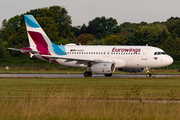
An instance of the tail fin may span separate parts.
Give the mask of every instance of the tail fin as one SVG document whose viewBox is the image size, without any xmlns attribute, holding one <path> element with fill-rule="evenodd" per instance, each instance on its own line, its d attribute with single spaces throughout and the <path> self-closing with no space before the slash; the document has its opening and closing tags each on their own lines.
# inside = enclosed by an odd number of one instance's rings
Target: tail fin
<svg viewBox="0 0 180 120">
<path fill-rule="evenodd" d="M 44 54 L 49 55 L 50 53 L 49 48 L 52 48 L 52 43 L 48 37 L 38 23 L 32 15 L 24 15 L 26 26 L 28 36 L 30 47 L 31 48 L 38 49 L 36 50 L 40 52 L 40 54 Z"/>
</svg>

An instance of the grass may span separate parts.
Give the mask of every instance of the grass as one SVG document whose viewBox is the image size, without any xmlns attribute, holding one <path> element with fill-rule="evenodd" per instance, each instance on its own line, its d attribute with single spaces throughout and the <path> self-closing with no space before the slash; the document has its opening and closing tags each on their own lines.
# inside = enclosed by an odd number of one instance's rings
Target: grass
<svg viewBox="0 0 180 120">
<path fill-rule="evenodd" d="M 162 103 L 157 101 L 152 103 L 144 102 L 146 100 L 180 100 L 180 77 L 176 77 L 170 78 L 165 78 L 63 78 L 59 79 L 55 78 L 50 78 L 46 79 L 40 78 L 0 78 L 0 119 L 4 120 L 9 119 L 21 120 L 42 119 L 70 119 L 74 120 L 81 119 L 91 119 L 95 120 L 104 119 L 133 119 L 137 120 L 146 119 L 179 119 L 180 117 L 179 110 L 180 112 L 180 103 Z M 142 102 L 133 102 L 128 100 L 139 100 L 141 98 Z M 121 101 L 126 100 L 128 101 Z"/>
</svg>

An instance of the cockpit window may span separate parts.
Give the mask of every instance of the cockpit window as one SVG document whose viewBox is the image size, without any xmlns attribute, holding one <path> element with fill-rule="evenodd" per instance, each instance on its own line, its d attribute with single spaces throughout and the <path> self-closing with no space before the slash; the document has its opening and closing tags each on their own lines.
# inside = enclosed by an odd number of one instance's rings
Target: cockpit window
<svg viewBox="0 0 180 120">
<path fill-rule="evenodd" d="M 166 55 L 166 53 L 165 52 L 161 52 L 162 55 Z"/>
<path fill-rule="evenodd" d="M 155 52 L 154 55 L 166 55 L 166 53 L 164 52 Z"/>
</svg>

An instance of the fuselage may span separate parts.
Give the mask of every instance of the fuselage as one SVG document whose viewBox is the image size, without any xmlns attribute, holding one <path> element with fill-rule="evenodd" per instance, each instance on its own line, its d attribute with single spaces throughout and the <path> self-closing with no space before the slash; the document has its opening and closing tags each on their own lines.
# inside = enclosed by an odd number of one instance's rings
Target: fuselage
<svg viewBox="0 0 180 120">
<path fill-rule="evenodd" d="M 115 67 L 118 68 L 140 68 L 151 67 L 149 68 L 163 67 L 169 65 L 173 62 L 173 59 L 163 51 L 163 50 L 156 47 L 148 46 L 100 46 L 102 45 L 95 46 L 79 45 L 69 44 L 67 45 L 53 45 L 52 48 L 49 48 L 51 52 L 49 53 L 52 55 L 56 55 L 69 57 L 82 58 L 88 58 L 86 59 L 92 58 L 100 60 L 103 60 L 115 63 Z M 87 65 L 85 62 L 81 63 L 81 61 L 74 60 L 70 60 L 58 59 L 55 61 L 62 65 L 78 67 L 87 67 Z"/>
</svg>

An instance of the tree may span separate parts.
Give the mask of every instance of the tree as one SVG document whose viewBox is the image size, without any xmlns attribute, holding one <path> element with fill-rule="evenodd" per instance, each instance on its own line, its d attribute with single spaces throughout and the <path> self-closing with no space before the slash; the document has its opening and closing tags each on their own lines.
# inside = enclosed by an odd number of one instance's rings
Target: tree
<svg viewBox="0 0 180 120">
<path fill-rule="evenodd" d="M 93 35 L 89 34 L 82 34 L 78 36 L 77 39 L 77 45 L 79 43 L 83 45 L 86 45 L 89 41 L 93 41 L 95 39 Z"/>
<path fill-rule="evenodd" d="M 170 29 L 171 34 L 176 33 L 174 34 L 178 34 L 177 35 L 180 39 L 180 20 L 178 21 L 174 24 L 171 26 L 171 31 Z"/>
<path fill-rule="evenodd" d="M 137 23 L 124 22 L 123 24 L 119 24 L 121 25 L 119 26 L 121 30 L 121 32 L 128 32 L 132 33 L 136 30 L 141 26 L 144 26 L 149 24 L 145 22 Z"/>
<path fill-rule="evenodd" d="M 168 54 L 174 58 L 172 59 L 179 60 L 180 60 L 180 39 L 175 35 L 171 35 L 173 36 L 169 36 L 164 42 L 164 43 L 159 46 L 161 48 Z"/>
<path fill-rule="evenodd" d="M 104 40 L 103 39 L 99 40 L 97 39 L 92 40 L 94 41 L 88 41 L 88 43 L 86 44 L 91 45 L 104 45 Z"/>
<path fill-rule="evenodd" d="M 89 21 L 89 25 L 86 27 L 84 24 L 81 30 L 81 32 L 85 34 L 88 33 L 93 35 L 93 37 L 94 35 L 96 39 L 100 39 L 111 34 L 115 34 L 119 32 L 120 32 L 119 26 L 116 25 L 118 24 L 116 20 L 117 19 L 110 18 L 106 18 L 103 16 L 104 17 L 99 18 L 101 17 L 97 17 L 91 21 Z"/>
<path fill-rule="evenodd" d="M 167 38 L 170 34 L 168 31 L 166 26 L 164 25 L 162 25 L 158 23 L 154 24 L 144 26 L 140 26 L 138 30 L 135 30 L 133 34 L 132 35 L 127 37 L 128 43 L 128 44 L 139 45 L 145 45 L 147 44 L 151 46 L 158 46 L 162 44 Z"/>
<path fill-rule="evenodd" d="M 71 37 L 69 38 L 74 37 L 73 33 L 71 31 L 71 25 L 72 21 L 71 20 L 71 16 L 69 16 L 67 11 L 64 7 L 56 6 L 52 6 L 48 8 L 46 7 L 47 8 L 43 8 L 32 10 L 31 11 L 26 13 L 27 14 L 31 14 L 36 18 L 51 17 L 53 18 L 55 23 L 57 23 L 58 31 L 59 31 L 58 36 L 62 36 L 64 38 Z"/>
<path fill-rule="evenodd" d="M 7 54 L 6 55 L 6 50 L 4 46 L 3 41 L 4 40 L 0 39 L 0 58 L 1 60 L 5 58 Z"/>
<path fill-rule="evenodd" d="M 114 35 L 110 35 L 108 36 L 103 39 L 106 46 L 107 45 L 125 45 L 127 41 L 124 39 L 126 38 L 121 35 L 120 36 Z"/>
<path fill-rule="evenodd" d="M 54 42 L 55 44 L 60 45 L 64 45 L 68 43 L 68 40 L 63 38 L 64 37 L 59 37 L 57 42 Z"/>
<path fill-rule="evenodd" d="M 19 48 L 27 46 L 29 46 L 27 34 L 25 25 L 24 20 L 24 14 L 32 14 L 36 19 L 40 25 L 52 41 L 53 42 L 59 43 L 58 40 L 60 40 L 61 37 L 69 41 L 75 39 L 74 33 L 72 32 L 71 31 L 71 17 L 67 14 L 67 10 L 63 7 L 57 6 L 52 6 L 48 8 L 42 8 L 31 10 L 29 12 L 19 15 L 13 17 L 8 20 L 4 20 L 2 23 L 2 28 L 0 34 L 0 38 L 4 39 L 3 40 L 8 42 L 9 47 L 14 47 Z M 11 55 L 15 53 L 10 51 L 11 56 L 13 56 L 14 55 Z M 63 43 L 66 43 L 64 40 Z M 20 54 L 16 54 L 17 56 Z"/>
</svg>

